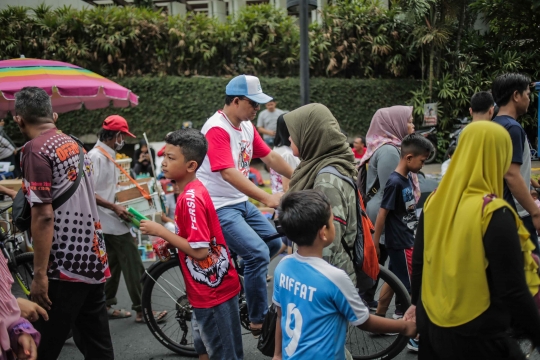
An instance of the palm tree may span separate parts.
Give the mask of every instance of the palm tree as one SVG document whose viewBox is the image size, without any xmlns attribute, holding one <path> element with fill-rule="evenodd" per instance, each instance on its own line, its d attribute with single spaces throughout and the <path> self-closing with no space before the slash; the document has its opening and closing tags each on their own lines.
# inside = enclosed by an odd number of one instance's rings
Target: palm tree
<svg viewBox="0 0 540 360">
<path fill-rule="evenodd" d="M 415 45 L 421 49 L 421 57 L 422 79 L 424 79 L 425 70 L 424 57 L 425 49 L 429 54 L 428 87 L 428 93 L 431 102 L 433 97 L 433 82 L 435 78 L 435 57 L 437 52 L 445 48 L 451 36 L 451 32 L 445 18 L 445 11 L 450 4 L 451 0 L 405 0 L 401 2 L 407 11 L 408 17 L 415 22 L 415 28 L 413 31 L 414 40 Z"/>
</svg>

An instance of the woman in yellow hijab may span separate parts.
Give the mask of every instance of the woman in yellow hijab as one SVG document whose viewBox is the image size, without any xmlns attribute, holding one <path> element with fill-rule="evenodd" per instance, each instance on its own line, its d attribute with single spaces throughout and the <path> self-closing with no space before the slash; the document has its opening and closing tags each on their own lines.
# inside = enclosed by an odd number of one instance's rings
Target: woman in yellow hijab
<svg viewBox="0 0 540 360">
<path fill-rule="evenodd" d="M 412 320 L 416 316 L 420 337 L 419 358 L 432 360 L 443 359 L 524 359 L 517 342 L 506 334 L 512 324 L 518 324 L 536 346 L 540 346 L 540 317 L 532 296 L 537 293 L 540 282 L 536 264 L 530 254 L 534 247 L 521 221 L 510 205 L 503 200 L 503 177 L 510 165 L 512 146 L 508 132 L 500 125 L 486 121 L 470 124 L 463 132 L 449 168 L 438 189 L 427 199 L 423 214 L 419 221 L 413 256 L 412 291 L 412 305 L 405 315 L 405 319 Z"/>
</svg>

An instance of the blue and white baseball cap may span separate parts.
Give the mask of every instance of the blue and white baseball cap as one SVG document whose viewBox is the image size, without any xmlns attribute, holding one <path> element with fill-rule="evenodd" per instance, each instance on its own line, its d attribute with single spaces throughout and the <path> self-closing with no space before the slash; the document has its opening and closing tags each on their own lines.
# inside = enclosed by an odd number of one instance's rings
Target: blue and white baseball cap
<svg viewBox="0 0 540 360">
<path fill-rule="evenodd" d="M 226 87 L 226 95 L 237 96 L 244 96 L 247 98 L 260 104 L 265 104 L 273 100 L 273 98 L 263 93 L 262 90 L 259 79 L 257 77 L 249 75 L 239 75 L 231 80 Z"/>
</svg>

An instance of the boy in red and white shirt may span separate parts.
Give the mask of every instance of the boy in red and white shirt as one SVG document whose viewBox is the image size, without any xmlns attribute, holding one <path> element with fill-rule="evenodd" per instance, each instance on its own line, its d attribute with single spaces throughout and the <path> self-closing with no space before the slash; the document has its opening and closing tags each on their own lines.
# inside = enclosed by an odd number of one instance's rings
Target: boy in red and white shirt
<svg viewBox="0 0 540 360">
<path fill-rule="evenodd" d="M 181 192 L 176 204 L 175 221 L 177 228 L 176 235 L 161 225 L 151 221 L 141 220 L 140 230 L 145 234 L 161 237 L 179 250 L 178 255 L 185 282 L 188 300 L 193 308 L 192 324 L 194 336 L 194 344 L 200 359 L 213 359 L 234 360 L 243 358 L 242 337 L 239 318 L 238 297 L 240 286 L 238 275 L 231 260 L 214 206 L 206 188 L 196 177 L 196 172 L 205 157 L 207 149 L 206 138 L 196 129 L 183 129 L 168 134 L 165 140 L 166 144 L 162 166 L 165 177 L 175 181 Z"/>
<path fill-rule="evenodd" d="M 261 86 L 258 78 L 250 75 L 240 75 L 231 80 L 226 88 L 225 107 L 209 118 L 201 130 L 208 141 L 208 153 L 197 175 L 208 191 L 216 208 L 220 223 L 228 246 L 243 259 L 245 292 L 253 336 L 258 336 L 268 307 L 267 298 L 266 278 L 269 259 L 280 251 L 282 247 L 281 239 L 263 240 L 277 233 L 274 228 L 254 205 L 248 201 L 248 196 L 274 208 L 278 206 L 282 193 L 268 194 L 254 184 L 248 179 L 250 161 L 254 158 L 260 158 L 266 165 L 287 178 L 291 178 L 293 170 L 280 155 L 271 150 L 262 139 L 251 122 L 255 117 L 261 105 L 273 99 L 262 92 Z"/>
</svg>

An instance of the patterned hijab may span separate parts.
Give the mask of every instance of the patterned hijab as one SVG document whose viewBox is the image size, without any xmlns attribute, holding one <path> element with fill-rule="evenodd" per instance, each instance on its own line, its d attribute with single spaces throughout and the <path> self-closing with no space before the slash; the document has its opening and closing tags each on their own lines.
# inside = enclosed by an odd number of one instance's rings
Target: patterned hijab
<svg viewBox="0 0 540 360">
<path fill-rule="evenodd" d="M 413 111 L 413 106 L 393 106 L 386 108 L 382 108 L 378 110 L 373 117 L 366 137 L 367 146 L 367 150 L 361 160 L 359 166 L 365 165 L 373 155 L 379 148 L 386 144 L 391 144 L 399 148 L 404 137 L 408 135 L 408 122 L 412 115 Z M 417 174 L 410 173 L 414 189 L 413 189 L 416 201 L 419 200 L 421 193 Z"/>
<path fill-rule="evenodd" d="M 366 137 L 367 146 L 367 150 L 360 163 L 362 165 L 370 159 L 377 149 L 386 144 L 392 144 L 397 147 L 401 147 L 401 142 L 408 133 L 407 123 L 411 116 L 414 108 L 410 106 L 393 106 L 386 108 L 382 108 L 378 110 L 373 117 Z"/>
</svg>

